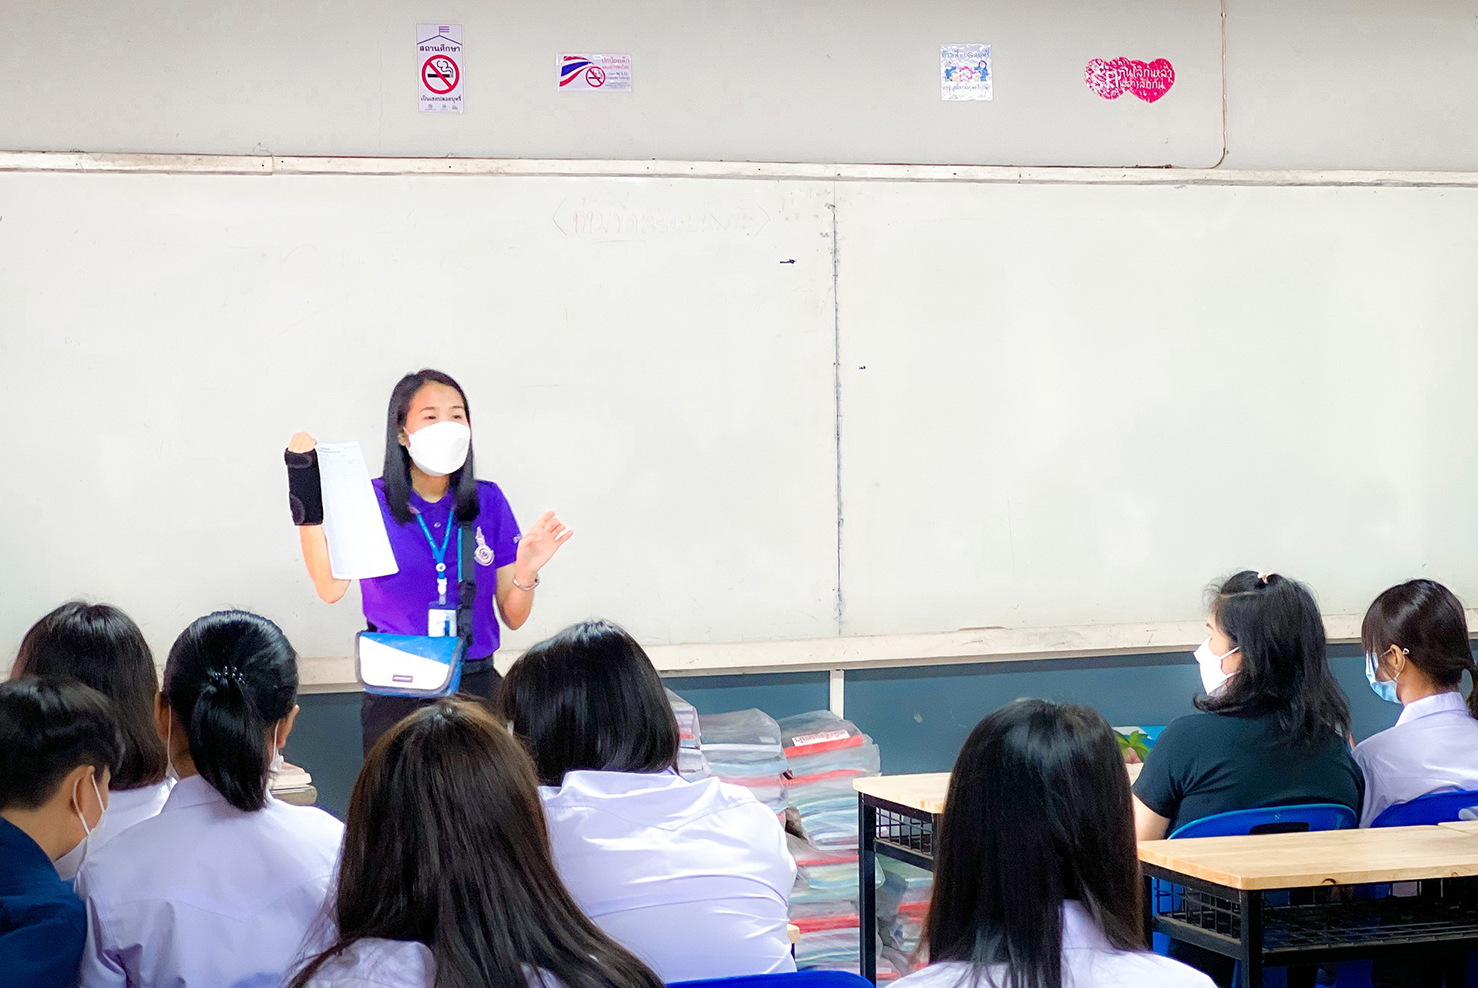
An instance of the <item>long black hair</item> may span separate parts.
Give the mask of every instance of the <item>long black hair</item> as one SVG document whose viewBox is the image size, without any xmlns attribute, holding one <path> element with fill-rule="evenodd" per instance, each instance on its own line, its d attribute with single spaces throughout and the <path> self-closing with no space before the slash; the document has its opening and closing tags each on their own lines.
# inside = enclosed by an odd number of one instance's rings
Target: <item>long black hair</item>
<svg viewBox="0 0 1478 988">
<path fill-rule="evenodd" d="M 1101 714 L 1087 707 L 1023 699 L 993 712 L 975 727 L 954 764 L 939 833 L 932 902 L 925 924 L 923 943 L 931 962 L 969 962 L 979 976 L 987 965 L 1004 965 L 1004 980 L 991 982 L 1001 988 L 1062 988 L 1063 904 L 1071 899 L 1082 905 L 1112 946 L 1126 951 L 1143 949 L 1140 878 L 1128 778 L 1113 732 Z"/>
<path fill-rule="evenodd" d="M 280 628 L 269 619 L 244 611 L 219 611 L 197 619 L 178 637 L 170 651 L 164 674 L 164 697 L 184 728 L 195 768 L 232 806 L 245 811 L 261 810 L 266 804 L 271 755 L 267 733 L 295 708 L 298 683 L 297 654 Z"/>
<path fill-rule="evenodd" d="M 558 787 L 567 772 L 575 770 L 653 773 L 676 767 L 680 735 L 660 677 L 645 652 L 630 634 L 610 621 L 596 620 L 578 623 L 533 646 L 516 661 L 500 685 L 494 705 L 532 754 L 542 784 Z"/>
<path fill-rule="evenodd" d="M 480 703 L 444 698 L 409 715 L 381 739 L 370 752 L 352 791 L 332 913 L 337 926 L 332 945 L 293 976 L 290 988 L 304 988 L 324 965 L 364 939 L 422 942 L 432 951 L 438 988 L 528 988 L 527 967 L 546 973 L 566 988 L 662 988 L 658 977 L 601 931 L 578 907 L 556 872 L 533 766 L 521 747 Z"/>
<path fill-rule="evenodd" d="M 384 463 L 382 475 L 387 504 L 396 522 L 408 525 L 412 520 L 409 498 L 412 491 L 410 470 L 411 460 L 408 449 L 400 443 L 399 437 L 406 424 L 411 402 L 417 392 L 428 383 L 436 383 L 455 389 L 461 397 L 468 424 L 472 421 L 470 405 L 461 386 L 449 375 L 433 369 L 423 369 L 401 378 L 393 388 L 388 404 Z M 464 464 L 449 476 L 449 489 L 455 492 L 455 510 L 457 521 L 470 524 L 479 514 L 479 500 L 472 447 L 470 443 Z"/>
<path fill-rule="evenodd" d="M 152 652 L 137 624 L 125 612 L 111 605 L 70 601 L 58 607 L 37 621 L 23 637 L 11 676 L 35 675 L 72 679 L 94 689 L 111 700 L 123 743 L 122 759 L 109 784 L 112 790 L 125 791 L 163 782 L 167 769 L 167 752 L 154 727 L 153 712 L 159 685 Z"/>
<path fill-rule="evenodd" d="M 1348 734 L 1350 722 L 1348 701 L 1329 668 L 1324 622 L 1312 592 L 1303 583 L 1275 574 L 1262 575 L 1248 569 L 1232 576 L 1211 590 L 1211 615 L 1242 657 L 1240 669 L 1216 696 L 1197 697 L 1195 704 L 1200 710 L 1224 714 L 1251 716 L 1273 714 L 1281 740 L 1295 748 L 1307 748 L 1327 740 L 1329 731 L 1342 738 Z"/>
<path fill-rule="evenodd" d="M 1470 712 L 1478 718 L 1478 672 L 1475 668 L 1464 608 L 1460 600 L 1442 584 L 1428 579 L 1415 579 L 1388 589 L 1378 596 L 1368 609 L 1362 623 L 1361 643 L 1367 655 L 1384 656 L 1393 645 L 1401 649 L 1407 658 L 1438 686 L 1453 690 L 1460 689 L 1462 673 L 1466 672 L 1475 680 L 1467 700 Z"/>
</svg>

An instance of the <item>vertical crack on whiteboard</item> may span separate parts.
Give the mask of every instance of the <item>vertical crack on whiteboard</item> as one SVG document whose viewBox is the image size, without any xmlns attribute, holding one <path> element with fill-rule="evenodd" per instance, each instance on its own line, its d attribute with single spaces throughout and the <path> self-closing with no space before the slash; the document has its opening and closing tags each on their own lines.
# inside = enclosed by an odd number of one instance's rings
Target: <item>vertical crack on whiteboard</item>
<svg viewBox="0 0 1478 988">
<path fill-rule="evenodd" d="M 837 183 L 833 182 L 831 201 L 827 205 L 831 212 L 832 298 L 834 321 L 834 385 L 835 459 L 836 467 L 835 488 L 836 510 L 836 562 L 835 579 L 836 589 L 835 614 L 838 636 L 844 634 L 844 599 L 842 581 L 842 529 L 844 524 L 842 474 L 842 447 L 841 442 L 842 414 L 841 347 L 839 305 L 839 255 L 837 209 Z"/>
</svg>

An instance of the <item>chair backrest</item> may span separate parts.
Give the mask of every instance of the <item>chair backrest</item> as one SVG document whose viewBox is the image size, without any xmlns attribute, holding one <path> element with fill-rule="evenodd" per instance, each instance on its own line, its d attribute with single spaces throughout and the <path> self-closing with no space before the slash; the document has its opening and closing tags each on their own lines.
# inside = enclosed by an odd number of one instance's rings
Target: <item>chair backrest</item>
<svg viewBox="0 0 1478 988">
<path fill-rule="evenodd" d="M 788 973 L 769 974 L 682 982 L 672 984 L 667 988 L 873 988 L 872 983 L 857 975 L 840 971 L 817 970 Z"/>
<path fill-rule="evenodd" d="M 1402 803 L 1393 804 L 1380 813 L 1371 823 L 1370 827 L 1384 827 L 1430 825 L 1459 820 L 1463 810 L 1478 807 L 1478 790 L 1430 793 Z"/>
<path fill-rule="evenodd" d="M 1354 829 L 1358 820 L 1354 811 L 1341 804 L 1304 804 L 1253 809 L 1216 814 L 1185 824 L 1169 836 L 1173 839 L 1199 837 L 1234 836 L 1256 834 Z"/>
</svg>

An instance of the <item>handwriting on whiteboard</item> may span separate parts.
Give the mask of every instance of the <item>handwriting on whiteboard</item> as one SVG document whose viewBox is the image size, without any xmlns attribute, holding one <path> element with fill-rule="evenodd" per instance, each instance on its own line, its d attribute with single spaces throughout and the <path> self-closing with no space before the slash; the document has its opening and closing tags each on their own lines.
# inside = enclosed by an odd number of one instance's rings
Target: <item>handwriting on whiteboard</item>
<svg viewBox="0 0 1478 988">
<path fill-rule="evenodd" d="M 1155 102 L 1166 94 L 1174 84 L 1175 76 L 1173 65 L 1167 59 L 1161 58 L 1148 62 L 1119 57 L 1111 60 L 1093 59 L 1085 67 L 1085 81 L 1089 89 L 1104 99 L 1118 99 L 1126 90 L 1145 102 Z"/>
<path fill-rule="evenodd" d="M 721 209 L 647 209 L 607 199 L 573 197 L 562 201 L 554 215 L 555 226 L 567 236 L 638 237 L 662 235 L 725 235 L 754 236 L 769 223 L 769 213 L 757 206 L 739 206 Z"/>
</svg>

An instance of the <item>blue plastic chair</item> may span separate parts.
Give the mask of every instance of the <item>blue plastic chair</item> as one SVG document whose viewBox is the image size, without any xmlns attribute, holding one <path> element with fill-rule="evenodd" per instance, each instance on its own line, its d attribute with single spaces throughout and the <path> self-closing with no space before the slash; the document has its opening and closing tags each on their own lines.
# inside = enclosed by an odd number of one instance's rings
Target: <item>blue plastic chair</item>
<svg viewBox="0 0 1478 988">
<path fill-rule="evenodd" d="M 1183 825 L 1169 835 L 1170 839 L 1235 836 L 1254 834 L 1305 832 L 1351 829 L 1357 827 L 1358 817 L 1350 807 L 1339 804 L 1303 804 L 1226 812 L 1199 819 Z M 1169 937 L 1156 932 L 1152 937 L 1154 952 L 1163 955 L 1168 953 Z M 1164 880 L 1155 880 L 1154 895 L 1157 900 Z M 1173 894 L 1172 908 L 1178 904 L 1178 897 Z"/>
<path fill-rule="evenodd" d="M 1430 825 L 1459 820 L 1462 810 L 1478 807 L 1478 790 L 1430 793 L 1402 803 L 1393 804 L 1380 813 L 1370 824 L 1371 828 L 1386 827 Z"/>
<path fill-rule="evenodd" d="M 788 973 L 770 974 L 672 983 L 668 988 L 874 988 L 871 983 L 857 975 L 839 971 L 816 970 Z"/>
<path fill-rule="evenodd" d="M 1187 823 L 1169 835 L 1171 839 L 1353 829 L 1357 826 L 1358 817 L 1350 807 L 1339 804 L 1303 804 L 1298 805 L 1260 808 L 1216 814 Z"/>
</svg>

